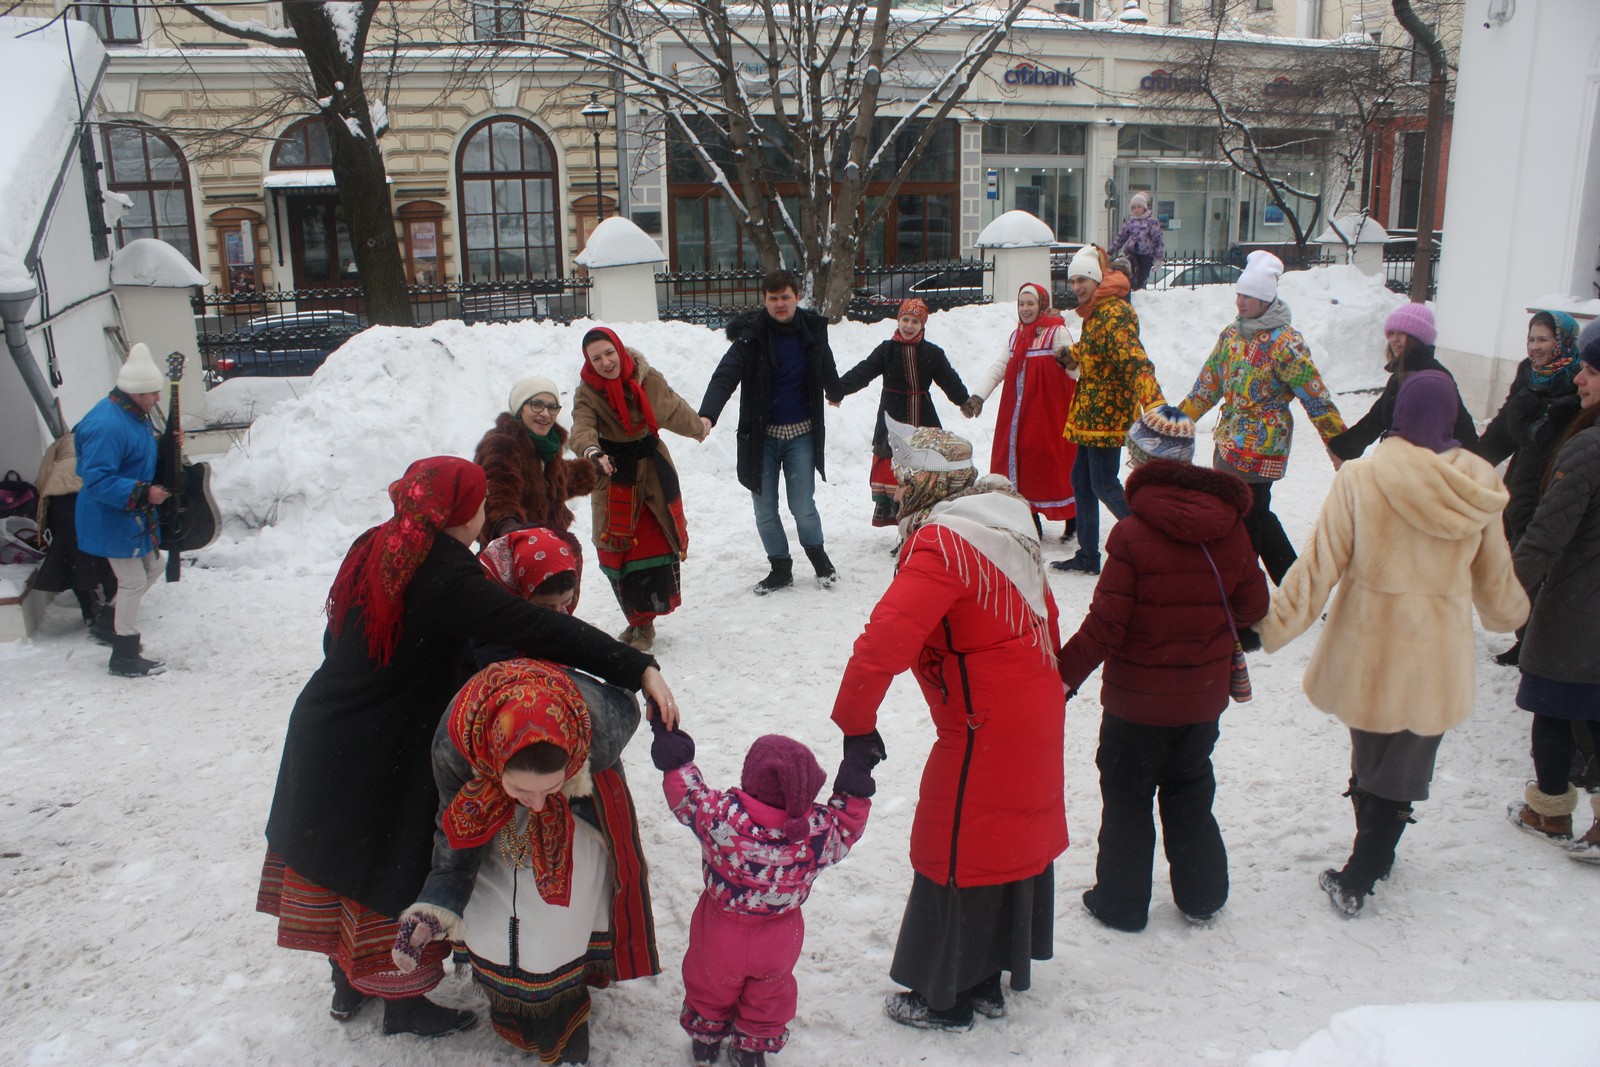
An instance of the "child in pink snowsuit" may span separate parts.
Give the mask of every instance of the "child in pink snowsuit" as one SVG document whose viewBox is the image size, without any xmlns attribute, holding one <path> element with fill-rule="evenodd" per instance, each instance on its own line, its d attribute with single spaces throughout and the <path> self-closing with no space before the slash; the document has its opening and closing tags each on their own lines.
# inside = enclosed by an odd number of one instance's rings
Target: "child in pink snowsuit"
<svg viewBox="0 0 1600 1067">
<path fill-rule="evenodd" d="M 701 844 L 705 887 L 694 912 L 683 967 L 685 1001 L 680 1023 L 692 1038 L 695 1064 L 714 1064 L 723 1041 L 732 1035 L 732 1062 L 738 1067 L 765 1067 L 765 1054 L 781 1051 L 797 1008 L 797 986 L 793 972 L 803 946 L 804 926 L 801 909 L 819 872 L 844 858 L 865 827 L 875 786 L 870 770 L 881 757 L 881 742 L 848 746 L 827 805 L 814 803 L 826 776 L 811 751 L 798 741 L 776 734 L 758 738 L 746 756 L 739 790 L 718 791 L 707 786 L 693 762 L 694 741 L 680 730 L 667 732 L 656 717 L 652 759 L 664 773 L 664 792 L 676 818 L 694 831 Z"/>
</svg>

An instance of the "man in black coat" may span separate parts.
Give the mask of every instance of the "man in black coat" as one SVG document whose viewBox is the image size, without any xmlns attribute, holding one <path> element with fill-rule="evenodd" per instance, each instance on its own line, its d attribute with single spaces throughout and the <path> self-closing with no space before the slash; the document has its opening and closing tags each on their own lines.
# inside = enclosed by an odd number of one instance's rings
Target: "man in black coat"
<svg viewBox="0 0 1600 1067">
<path fill-rule="evenodd" d="M 698 411 L 708 434 L 735 388 L 741 389 L 737 442 L 738 481 L 752 492 L 757 530 L 772 569 L 753 589 L 760 596 L 793 584 L 789 545 L 778 512 L 778 483 L 781 470 L 788 504 L 802 548 L 813 565 L 819 587 L 831 586 L 838 574 L 825 552 L 822 524 L 814 502 L 815 475 L 824 476 L 825 394 L 835 388 L 838 376 L 823 316 L 798 306 L 799 281 L 791 271 L 778 270 L 763 278 L 764 308 L 736 316 L 725 328 L 731 344 L 712 376 Z"/>
</svg>

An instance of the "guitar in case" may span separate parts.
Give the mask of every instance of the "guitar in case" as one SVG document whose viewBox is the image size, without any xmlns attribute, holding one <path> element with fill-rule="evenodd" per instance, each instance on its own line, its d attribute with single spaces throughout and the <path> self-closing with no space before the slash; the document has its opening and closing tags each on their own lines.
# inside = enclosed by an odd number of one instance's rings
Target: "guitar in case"
<svg viewBox="0 0 1600 1067">
<path fill-rule="evenodd" d="M 185 364 L 185 354 L 173 351 L 168 357 L 170 395 L 166 426 L 159 443 L 156 482 L 171 491 L 171 496 L 157 508 L 162 549 L 168 550 L 166 580 L 173 583 L 181 577 L 181 553 L 201 550 L 212 544 L 220 532 L 219 512 L 211 493 L 209 465 L 185 460 L 177 438 L 180 421 L 179 385 Z"/>
</svg>

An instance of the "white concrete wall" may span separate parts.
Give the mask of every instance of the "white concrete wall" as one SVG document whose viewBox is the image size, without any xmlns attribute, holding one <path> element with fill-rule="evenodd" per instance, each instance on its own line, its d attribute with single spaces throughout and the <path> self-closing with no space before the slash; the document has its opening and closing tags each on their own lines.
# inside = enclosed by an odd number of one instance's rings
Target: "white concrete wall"
<svg viewBox="0 0 1600 1067">
<path fill-rule="evenodd" d="M 1528 307 L 1553 294 L 1583 300 L 1594 298 L 1595 265 L 1600 251 L 1600 3 L 1590 0 L 1543 0 L 1519 5 L 1509 23 L 1488 28 L 1470 17 L 1465 24 L 1455 108 L 1438 291 L 1439 355 L 1456 374 L 1468 406 L 1480 415 L 1491 414 L 1502 402 L 1517 363 L 1524 357 Z"/>
<path fill-rule="evenodd" d="M 129 343 L 146 343 L 162 372 L 169 373 L 168 357 L 171 352 L 182 352 L 185 360 L 180 392 L 181 422 L 186 430 L 200 429 L 205 425 L 205 393 L 202 361 L 198 352 L 198 342 L 191 302 L 192 289 L 143 286 L 116 286 L 115 290 L 120 303 Z M 162 396 L 163 411 L 168 405 L 168 397 Z"/>
</svg>

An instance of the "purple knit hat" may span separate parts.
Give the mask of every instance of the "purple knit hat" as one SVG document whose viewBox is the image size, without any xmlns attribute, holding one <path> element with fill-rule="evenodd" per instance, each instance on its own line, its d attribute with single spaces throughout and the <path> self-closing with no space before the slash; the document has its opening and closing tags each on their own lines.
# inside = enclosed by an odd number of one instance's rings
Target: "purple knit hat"
<svg viewBox="0 0 1600 1067">
<path fill-rule="evenodd" d="M 804 841 L 808 832 L 810 811 L 826 779 L 826 774 L 809 748 L 796 740 L 780 735 L 765 735 L 755 740 L 748 753 L 742 770 L 741 789 L 756 799 L 786 813 L 785 836 L 791 842 Z"/>
<path fill-rule="evenodd" d="M 1415 338 L 1424 345 L 1433 345 L 1437 337 L 1437 330 L 1433 314 L 1424 303 L 1407 303 L 1390 314 L 1384 323 L 1384 334 L 1398 331 Z"/>
<path fill-rule="evenodd" d="M 1389 432 L 1418 446 L 1439 453 L 1459 447 L 1459 443 L 1452 435 L 1460 402 L 1455 382 L 1444 371 L 1426 370 L 1406 376 L 1397 394 Z"/>
</svg>

